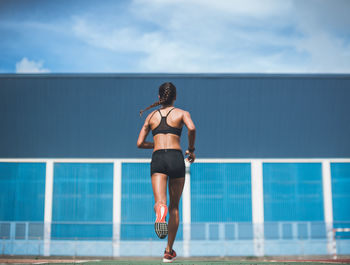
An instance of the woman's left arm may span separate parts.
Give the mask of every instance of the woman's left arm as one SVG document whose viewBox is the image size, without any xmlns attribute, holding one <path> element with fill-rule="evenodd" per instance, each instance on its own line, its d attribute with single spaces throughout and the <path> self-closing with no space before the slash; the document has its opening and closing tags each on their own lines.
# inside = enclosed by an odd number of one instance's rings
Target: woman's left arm
<svg viewBox="0 0 350 265">
<path fill-rule="evenodd" d="M 137 146 L 138 148 L 147 149 L 152 149 L 154 148 L 154 144 L 153 142 L 149 142 L 145 141 L 146 138 L 150 130 L 149 121 L 152 113 L 148 115 L 148 116 L 145 120 L 145 122 L 139 134 L 139 136 L 137 142 Z"/>
</svg>

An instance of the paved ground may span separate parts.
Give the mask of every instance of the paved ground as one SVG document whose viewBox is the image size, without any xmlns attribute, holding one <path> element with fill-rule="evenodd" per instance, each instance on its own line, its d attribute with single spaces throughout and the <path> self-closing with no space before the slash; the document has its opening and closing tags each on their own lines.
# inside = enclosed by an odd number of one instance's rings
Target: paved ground
<svg viewBox="0 0 350 265">
<path fill-rule="evenodd" d="M 278 259 L 270 258 L 261 259 L 257 260 L 244 258 L 241 259 L 237 258 L 215 258 L 211 257 L 205 258 L 179 258 L 172 264 L 205 265 L 218 265 L 222 264 L 225 265 L 229 264 L 236 265 L 287 265 L 307 265 L 346 264 L 350 264 L 350 257 L 342 257 L 336 260 L 325 258 L 318 258 L 301 260 L 299 259 L 291 259 L 285 260 L 278 256 Z M 61 265 L 65 264 L 70 265 L 74 264 L 95 265 L 115 265 L 119 264 L 128 265 L 142 265 L 165 264 L 161 261 L 161 257 L 157 259 L 153 258 L 124 258 L 112 260 L 107 260 L 87 259 L 83 258 L 79 259 L 62 258 L 22 257 L 2 257 L 0 260 L 0 264 L 12 264 L 10 265 L 19 264 L 46 264 L 55 265 L 53 264 Z"/>
</svg>

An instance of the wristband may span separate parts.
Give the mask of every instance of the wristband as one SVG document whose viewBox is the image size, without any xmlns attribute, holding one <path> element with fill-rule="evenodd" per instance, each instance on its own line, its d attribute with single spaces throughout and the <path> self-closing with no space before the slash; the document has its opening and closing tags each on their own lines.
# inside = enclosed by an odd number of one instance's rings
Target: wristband
<svg viewBox="0 0 350 265">
<path fill-rule="evenodd" d="M 188 151 L 192 153 L 195 151 L 195 148 L 190 149 L 192 148 L 188 148 Z"/>
</svg>

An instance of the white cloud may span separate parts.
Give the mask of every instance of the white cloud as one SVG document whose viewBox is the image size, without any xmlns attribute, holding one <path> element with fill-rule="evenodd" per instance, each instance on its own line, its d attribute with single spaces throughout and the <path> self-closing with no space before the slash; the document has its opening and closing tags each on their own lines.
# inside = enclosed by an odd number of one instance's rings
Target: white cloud
<svg viewBox="0 0 350 265">
<path fill-rule="evenodd" d="M 25 56 L 22 60 L 16 63 L 16 73 L 47 73 L 51 71 L 48 69 L 43 68 L 43 62 L 41 61 L 35 62 L 37 61 L 30 61 Z"/>
<path fill-rule="evenodd" d="M 135 0 L 133 9 L 137 16 L 142 16 L 166 31 L 170 41 L 181 42 L 178 46 L 192 47 L 200 56 L 195 58 L 195 63 L 191 58 L 182 65 L 198 64 L 199 71 L 250 72 L 285 72 L 340 73 L 350 72 L 350 20 L 348 14 L 350 2 L 346 0 L 331 1 L 312 0 L 308 1 L 298 0 L 291 1 L 261 0 L 244 1 L 240 0 L 219 0 L 215 1 L 207 0 L 174 1 L 170 0 Z M 199 57 L 206 57 L 207 61 L 203 65 L 203 60 Z M 149 59 L 155 56 L 151 53 Z"/>
<path fill-rule="evenodd" d="M 122 8 L 114 1 L 94 13 L 91 7 L 83 10 L 67 19 L 64 24 L 42 25 L 34 22 L 29 25 L 40 30 L 49 30 L 53 25 L 58 28 L 54 31 L 60 40 L 65 35 L 65 42 L 51 43 L 50 52 L 55 51 L 66 64 L 75 65 L 77 71 L 83 71 L 154 72 L 234 72 L 287 73 L 350 72 L 350 26 L 350 21 L 345 11 L 349 5 L 349 1 L 340 0 L 333 2 L 318 0 L 305 1 L 301 0 L 183 0 L 132 0 Z M 24 58 L 16 66 L 17 72 L 46 72 L 50 70 L 43 68 L 43 62 L 35 62 Z"/>
<path fill-rule="evenodd" d="M 111 21 L 105 24 L 99 23 L 86 17 L 74 17 L 73 33 L 79 38 L 92 46 L 118 53 L 139 53 L 135 71 L 147 72 L 266 72 L 283 69 L 278 60 L 283 60 L 284 52 L 265 54 L 258 51 L 260 46 L 290 47 L 290 37 L 275 35 L 274 30 L 283 27 L 283 23 L 270 23 L 264 33 L 262 30 L 264 22 L 275 21 L 283 21 L 282 17 L 286 16 L 291 5 L 291 1 L 261 0 L 248 1 L 249 5 L 244 1 L 206 1 L 192 0 L 182 1 L 136 0 L 125 13 L 129 11 L 132 22 L 125 26 L 121 26 Z M 151 24 L 150 28 L 144 28 L 143 22 Z M 264 58 L 270 62 L 264 62 Z M 136 17 L 138 22 L 134 22 Z"/>
<path fill-rule="evenodd" d="M 209 0 L 139 0 L 133 0 L 133 8 L 137 13 L 152 14 L 155 10 L 158 14 L 158 16 L 151 16 L 152 19 L 165 18 L 174 15 L 181 15 L 181 13 L 191 15 L 192 17 L 198 15 L 202 17 L 203 13 L 207 16 L 219 14 L 223 16 L 229 15 L 234 16 L 243 16 L 253 18 L 263 18 L 281 14 L 287 12 L 293 4 L 293 0 L 286 0 L 282 1 L 278 0 L 217 0 L 215 1 Z"/>
<path fill-rule="evenodd" d="M 350 1 L 345 0 L 329 1 L 311 0 L 309 1 L 295 1 L 294 11 L 295 15 L 295 25 L 304 37 L 294 43 L 297 50 L 306 54 L 311 58 L 308 66 L 308 72 L 320 73 L 324 72 L 333 73 L 350 73 L 350 19 L 348 15 L 350 8 Z"/>
<path fill-rule="evenodd" d="M 322 73 L 326 72 L 331 73 L 343 73 L 350 72 L 350 45 L 345 43 L 342 39 L 330 35 L 329 33 L 320 31 L 322 32 L 315 32 L 296 43 L 297 50 L 304 52 L 310 56 L 310 62 L 308 70 L 309 72 L 318 73 Z"/>
<path fill-rule="evenodd" d="M 146 52 L 150 49 L 149 46 L 152 46 L 152 42 L 156 42 L 159 37 L 156 33 L 150 33 L 139 31 L 135 28 L 123 28 L 117 29 L 106 27 L 99 27 L 93 23 L 88 23 L 85 19 L 81 18 L 75 17 L 74 20 L 73 30 L 74 34 L 88 43 L 93 46 L 106 49 L 111 51 L 130 52 Z"/>
</svg>

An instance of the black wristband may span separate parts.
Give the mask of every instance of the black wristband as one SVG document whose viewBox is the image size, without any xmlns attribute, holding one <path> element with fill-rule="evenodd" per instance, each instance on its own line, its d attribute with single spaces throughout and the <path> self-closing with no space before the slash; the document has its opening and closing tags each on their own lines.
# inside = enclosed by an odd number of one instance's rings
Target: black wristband
<svg viewBox="0 0 350 265">
<path fill-rule="evenodd" d="M 195 151 L 195 148 L 190 149 L 192 148 L 188 148 L 188 151 L 192 153 Z"/>
</svg>

